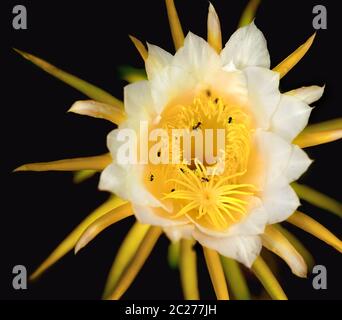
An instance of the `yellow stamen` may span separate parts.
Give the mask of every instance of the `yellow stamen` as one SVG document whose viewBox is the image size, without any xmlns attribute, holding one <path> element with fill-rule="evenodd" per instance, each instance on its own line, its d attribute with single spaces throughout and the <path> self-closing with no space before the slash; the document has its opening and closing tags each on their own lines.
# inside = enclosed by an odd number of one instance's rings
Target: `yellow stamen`
<svg viewBox="0 0 342 320">
<path fill-rule="evenodd" d="M 119 125 L 125 120 L 126 116 L 125 112 L 122 109 L 115 106 L 97 102 L 92 100 L 88 100 L 84 101 L 76 101 L 68 111 L 68 112 L 72 112 L 77 114 L 84 115 L 107 120 L 115 124 Z"/>
<path fill-rule="evenodd" d="M 251 23 L 255 17 L 256 13 L 257 10 L 260 4 L 261 0 L 250 0 L 243 12 L 238 25 L 238 28 L 243 27 Z"/>
<path fill-rule="evenodd" d="M 222 39 L 220 21 L 213 5 L 210 2 L 209 7 L 208 17 L 207 24 L 207 33 L 208 43 L 218 52 L 216 53 L 220 53 L 222 49 Z"/>
<path fill-rule="evenodd" d="M 292 183 L 291 185 L 299 197 L 304 200 L 318 207 L 333 213 L 339 216 L 340 217 L 342 217 L 342 204 L 336 200 L 331 198 L 324 194 L 315 190 L 312 188 L 305 185 L 300 184 L 296 183 Z"/>
<path fill-rule="evenodd" d="M 150 226 L 146 225 L 136 222 L 133 226 L 129 231 L 122 243 L 115 258 L 107 279 L 103 295 L 104 298 L 108 297 L 113 291 L 120 277 L 123 273 L 139 247 Z"/>
<path fill-rule="evenodd" d="M 86 218 L 67 236 L 49 256 L 34 272 L 30 277 L 30 280 L 34 280 L 40 276 L 47 269 L 56 262 L 74 247 L 77 241 L 86 228 L 93 222 L 103 215 L 109 211 L 114 209 L 126 203 L 127 202 L 115 196 L 108 200 L 99 207 Z"/>
<path fill-rule="evenodd" d="M 238 263 L 234 260 L 223 256 L 221 256 L 221 260 L 226 279 L 229 284 L 229 287 L 231 291 L 233 296 L 238 300 L 250 300 L 251 298 L 247 283 Z"/>
<path fill-rule="evenodd" d="M 342 129 L 336 129 L 338 130 L 320 131 L 315 132 L 313 131 L 304 131 L 292 142 L 302 148 L 312 147 L 315 146 L 323 144 L 332 142 L 338 140 L 342 138 Z"/>
<path fill-rule="evenodd" d="M 302 45 L 284 60 L 273 69 L 273 71 L 277 72 L 280 74 L 280 78 L 284 77 L 304 56 L 307 52 L 311 46 L 313 42 L 316 35 L 316 33 L 315 33 Z"/>
<path fill-rule="evenodd" d="M 165 0 L 168 15 L 170 27 L 174 44 L 176 50 L 183 46 L 184 42 L 184 36 L 180 21 L 175 7 L 174 0 Z"/>
<path fill-rule="evenodd" d="M 309 270 L 311 270 L 315 264 L 314 258 L 313 258 L 311 254 L 305 246 L 291 233 L 286 229 L 284 228 L 279 224 L 274 224 L 273 227 L 275 228 L 283 234 L 294 247 L 304 259 L 307 265 Z"/>
<path fill-rule="evenodd" d="M 229 297 L 228 290 L 220 258 L 217 252 L 208 248 L 204 247 L 203 248 L 204 254 L 209 273 L 215 292 L 216 296 L 218 300 L 229 300 Z"/>
<path fill-rule="evenodd" d="M 288 218 L 287 221 L 301 229 L 309 233 L 333 247 L 337 250 L 342 253 L 342 241 L 340 240 L 333 234 L 327 229 L 319 223 L 310 217 L 298 211 L 296 211 L 293 215 Z"/>
<path fill-rule="evenodd" d="M 294 274 L 300 277 L 306 278 L 307 274 L 307 266 L 303 258 L 299 253 L 282 233 L 272 225 L 266 227 L 265 231 L 262 235 L 262 240 L 263 246 L 277 255 L 283 259 L 288 265 L 291 269 Z"/>
<path fill-rule="evenodd" d="M 72 87 L 83 93 L 87 96 L 94 100 L 111 105 L 123 110 L 124 108 L 123 102 L 114 97 L 110 94 L 103 90 L 83 80 L 64 71 L 37 57 L 33 55 L 20 50 L 14 48 L 14 50 L 26 59 L 30 61 L 37 66 L 53 76 L 66 83 Z"/>
<path fill-rule="evenodd" d="M 196 253 L 193 248 L 195 241 L 193 240 L 183 239 L 181 240 L 180 255 L 180 273 L 181 281 L 184 297 L 187 300 L 198 300 L 199 298 L 198 282 L 197 277 Z"/>
<path fill-rule="evenodd" d="M 262 284 L 272 299 L 277 300 L 287 300 L 287 297 L 284 292 L 279 283 L 275 277 L 272 272 L 262 258 L 259 256 L 255 261 L 252 267 L 253 272 Z"/>
<path fill-rule="evenodd" d="M 50 162 L 32 163 L 26 164 L 19 167 L 14 170 L 14 172 L 25 171 L 69 171 L 88 170 L 92 170 L 101 171 L 112 162 L 110 154 L 102 154 L 104 155 L 90 157 L 67 159 L 54 161 Z"/>
<path fill-rule="evenodd" d="M 161 234 L 162 234 L 162 229 L 158 227 L 152 226 L 147 232 L 138 249 L 135 255 L 126 269 L 118 281 L 116 288 L 112 294 L 108 299 L 114 300 L 118 300 L 126 291 L 134 280 L 136 276 L 145 262 L 152 250 Z"/>
<path fill-rule="evenodd" d="M 100 233 L 105 229 L 115 223 L 132 215 L 133 215 L 132 208 L 130 203 L 126 203 L 121 206 L 114 209 L 108 212 L 90 224 L 82 234 L 78 240 L 75 246 L 75 254 L 84 247 L 91 241 Z"/>
<path fill-rule="evenodd" d="M 148 57 L 148 53 L 144 45 L 140 40 L 135 37 L 131 35 L 129 35 L 130 38 L 133 43 L 141 56 L 145 62 L 147 58 Z"/>
</svg>

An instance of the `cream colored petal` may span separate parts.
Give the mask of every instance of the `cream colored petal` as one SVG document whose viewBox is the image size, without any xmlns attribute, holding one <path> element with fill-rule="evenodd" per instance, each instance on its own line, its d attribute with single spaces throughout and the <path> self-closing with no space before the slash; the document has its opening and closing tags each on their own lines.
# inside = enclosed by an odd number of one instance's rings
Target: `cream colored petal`
<svg viewBox="0 0 342 320">
<path fill-rule="evenodd" d="M 286 176 L 289 180 L 289 182 L 292 182 L 299 179 L 303 173 L 307 170 L 312 163 L 313 161 L 308 156 L 302 149 L 295 145 L 292 145 L 292 152 L 286 170 Z"/>
<path fill-rule="evenodd" d="M 146 81 L 140 81 L 135 83 L 129 84 L 124 87 L 124 98 L 125 110 L 128 116 L 131 118 L 139 120 L 149 120 L 154 113 L 154 105 L 151 93 L 151 87 L 149 81 L 145 80 Z"/>
<path fill-rule="evenodd" d="M 269 250 L 273 252 L 283 259 L 289 266 L 294 274 L 300 277 L 307 277 L 307 266 L 303 258 L 282 233 L 272 226 L 268 226 L 265 231 L 263 235 L 261 236 L 262 240 L 262 244 Z"/>
<path fill-rule="evenodd" d="M 220 58 L 216 51 L 202 38 L 190 32 L 189 32 L 184 42 L 184 46 L 178 50 L 174 57 L 172 65 L 178 68 L 182 68 L 186 72 L 191 74 L 196 80 L 200 82 L 204 82 L 214 74 L 222 67 Z"/>
<path fill-rule="evenodd" d="M 242 263 L 246 266 L 250 268 L 255 260 L 259 254 L 262 246 L 260 236 L 237 236 L 221 238 L 217 238 L 203 234 L 200 230 L 195 229 L 193 235 L 196 240 L 203 246 L 207 247 L 216 251 L 222 255 L 236 260 Z"/>
<path fill-rule="evenodd" d="M 250 110 L 253 113 L 257 123 L 257 128 L 269 129 L 271 123 L 271 119 L 276 110 L 278 106 L 280 101 L 281 95 L 279 91 L 279 75 L 273 71 L 258 67 L 250 67 L 243 70 L 246 76 L 249 100 Z"/>
<path fill-rule="evenodd" d="M 192 75 L 182 68 L 173 66 L 171 67 L 166 67 L 151 80 L 151 92 L 156 113 L 160 115 L 169 102 L 190 90 L 195 89 L 197 83 Z"/>
<path fill-rule="evenodd" d="M 289 91 L 284 94 L 288 95 L 293 96 L 307 104 L 311 104 L 315 102 L 321 98 L 324 92 L 325 86 L 321 87 L 317 86 L 309 86 L 307 87 L 303 87 L 293 90 Z"/>
<path fill-rule="evenodd" d="M 143 185 L 141 178 L 141 169 L 138 165 L 123 167 L 116 164 L 111 164 L 103 171 L 100 178 L 99 189 L 101 190 L 108 191 L 117 195 L 124 199 L 128 200 L 134 204 L 142 206 L 162 207 L 163 205 L 155 198 L 151 195 Z"/>
<path fill-rule="evenodd" d="M 266 40 L 262 32 L 255 26 L 254 21 L 248 25 L 237 30 L 231 37 L 225 46 L 221 53 L 221 58 L 224 65 L 228 64 L 232 61 L 238 69 L 243 69 L 250 66 L 257 66 L 266 68 L 270 69 L 270 57 L 268 52 Z"/>
<path fill-rule="evenodd" d="M 299 178 L 308 168 L 312 162 L 312 161 L 304 151 L 297 146 L 289 143 L 274 133 L 258 130 L 255 135 L 255 139 L 259 150 L 262 157 L 265 170 L 264 173 L 264 183 L 271 183 L 281 176 L 287 177 L 288 184 Z M 260 179 L 262 182 L 262 175 Z"/>
<path fill-rule="evenodd" d="M 159 72 L 164 68 L 171 65 L 173 57 L 171 54 L 159 47 L 148 43 L 147 45 L 148 47 L 148 57 L 145 63 L 146 70 L 148 77 L 148 79 L 151 79 Z"/>
<path fill-rule="evenodd" d="M 263 190 L 261 197 L 265 208 L 268 212 L 269 217 L 267 222 L 270 224 L 281 222 L 285 220 L 294 213 L 300 204 L 298 197 L 292 188 L 288 183 L 287 179 L 280 177 L 272 183 L 266 186 L 265 190 Z"/>
<path fill-rule="evenodd" d="M 133 205 L 133 210 L 138 221 L 144 224 L 148 224 L 165 228 L 173 226 L 178 226 L 182 227 L 189 222 L 183 219 L 167 219 L 163 217 L 162 217 L 156 213 L 155 209 L 149 206 L 145 206 L 134 204 Z"/>
<path fill-rule="evenodd" d="M 309 117 L 311 113 L 312 109 L 305 103 L 295 97 L 283 94 L 278 107 L 272 118 L 271 123 L 271 131 L 281 136 L 288 141 L 292 142 L 295 137 L 305 128 L 308 123 Z"/>
</svg>

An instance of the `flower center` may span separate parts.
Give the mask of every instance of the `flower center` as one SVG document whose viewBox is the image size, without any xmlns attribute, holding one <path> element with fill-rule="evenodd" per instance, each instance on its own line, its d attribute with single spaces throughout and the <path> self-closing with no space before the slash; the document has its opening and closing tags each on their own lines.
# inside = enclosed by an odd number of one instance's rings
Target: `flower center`
<svg viewBox="0 0 342 320">
<path fill-rule="evenodd" d="M 184 136 L 179 138 L 180 154 L 180 162 L 175 164 L 148 165 L 145 170 L 146 178 L 146 185 L 152 194 L 169 206 L 171 213 L 164 212 L 168 218 L 176 219 L 185 217 L 209 229 L 218 230 L 223 230 L 238 222 L 246 215 L 250 197 L 256 193 L 256 187 L 246 179 L 250 160 L 251 148 L 251 138 L 253 131 L 252 118 L 245 109 L 215 95 L 209 90 L 204 90 L 198 94 L 186 96 L 170 104 L 161 115 L 161 121 L 155 126 L 169 131 L 170 158 L 175 151 L 172 144 L 178 139 L 174 137 L 174 129 L 185 130 L 191 138 L 190 151 L 185 153 L 187 145 Z M 209 152 L 212 157 L 206 157 Z M 201 159 L 198 155 L 205 155 Z"/>
</svg>

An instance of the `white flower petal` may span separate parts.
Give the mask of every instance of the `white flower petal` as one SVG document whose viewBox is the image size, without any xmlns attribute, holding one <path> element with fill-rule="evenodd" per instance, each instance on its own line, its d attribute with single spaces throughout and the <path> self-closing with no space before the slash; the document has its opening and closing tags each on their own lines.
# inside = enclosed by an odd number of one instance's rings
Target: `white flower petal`
<svg viewBox="0 0 342 320">
<path fill-rule="evenodd" d="M 184 46 L 177 51 L 174 57 L 173 62 L 173 66 L 181 68 L 192 75 L 198 81 L 204 82 L 214 74 L 222 67 L 220 57 L 212 47 L 202 38 L 190 32 L 189 32 L 184 41 Z"/>
<path fill-rule="evenodd" d="M 264 176 L 260 178 L 260 180 L 264 179 L 263 184 L 272 184 L 280 177 L 286 177 L 288 184 L 299 178 L 307 169 L 312 162 L 304 151 L 297 146 L 291 144 L 279 136 L 271 132 L 266 132 L 258 129 L 255 135 L 255 142 L 262 157 L 264 169 Z"/>
<path fill-rule="evenodd" d="M 156 226 L 166 227 L 175 226 L 179 226 L 183 225 L 187 223 L 187 221 L 182 219 L 176 220 L 172 219 L 168 219 L 156 214 L 155 210 L 159 210 L 148 206 L 140 205 L 136 204 L 132 204 L 133 208 L 133 211 L 138 221 L 144 224 L 148 224 Z"/>
<path fill-rule="evenodd" d="M 276 112 L 278 106 L 280 101 L 281 95 L 279 91 L 279 74 L 270 70 L 258 67 L 249 67 L 244 70 L 247 80 L 247 84 L 249 100 L 250 107 L 251 111 L 254 115 L 258 128 L 268 129 L 270 127 L 272 115 Z"/>
<path fill-rule="evenodd" d="M 145 62 L 146 71 L 148 76 L 148 79 L 151 79 L 164 68 L 171 65 L 173 57 L 170 53 L 159 47 L 151 44 L 147 43 L 148 49 L 148 57 L 146 61 Z"/>
<path fill-rule="evenodd" d="M 271 123 L 271 131 L 272 131 L 286 139 L 287 141 L 292 142 L 295 137 L 305 128 L 308 123 L 309 117 L 312 110 L 308 105 L 295 97 L 283 94 L 281 97 L 280 102 L 277 109 L 272 118 Z"/>
<path fill-rule="evenodd" d="M 163 109 L 167 106 L 168 103 L 174 99 L 190 90 L 194 89 L 197 83 L 193 77 L 190 73 L 179 67 L 166 67 L 151 80 L 151 92 L 155 109 L 155 111 L 158 115 L 162 113 Z"/>
<path fill-rule="evenodd" d="M 204 234 L 200 231 L 195 229 L 193 233 L 193 237 L 202 245 L 211 249 L 215 250 L 222 255 L 236 260 L 242 263 L 249 268 L 250 268 L 257 257 L 260 253 L 262 247 L 261 240 L 259 236 L 236 236 L 221 238 L 217 238 L 209 236 Z"/>
<path fill-rule="evenodd" d="M 292 188 L 288 183 L 287 178 L 283 177 L 278 177 L 278 179 L 272 183 L 268 184 L 263 191 L 261 197 L 265 208 L 268 212 L 268 224 L 272 224 L 284 221 L 293 214 L 300 204 L 299 200 L 297 195 Z"/>
<path fill-rule="evenodd" d="M 229 228 L 226 234 L 230 236 L 247 235 L 245 236 L 254 235 L 259 235 L 263 233 L 268 219 L 268 211 L 264 208 L 262 203 L 260 199 L 256 197 L 252 197 L 251 201 L 249 205 L 248 213 L 245 218 L 238 223 Z"/>
<path fill-rule="evenodd" d="M 308 168 L 311 164 L 313 162 L 303 150 L 296 145 L 292 145 L 292 152 L 286 170 L 286 176 L 289 180 L 289 182 L 292 182 L 300 178 L 300 177 Z"/>
<path fill-rule="evenodd" d="M 310 86 L 306 87 L 302 87 L 294 90 L 289 91 L 284 94 L 288 95 L 293 96 L 302 101 L 308 104 L 311 104 L 315 102 L 321 98 L 324 92 L 325 86 L 321 87 L 317 86 Z"/>
<path fill-rule="evenodd" d="M 223 68 L 208 81 L 208 86 L 214 88 L 218 95 L 225 97 L 227 100 L 237 104 L 246 105 L 248 101 L 248 94 L 247 83 L 245 75 L 242 71 L 237 70 L 231 71 L 233 70 L 228 71 L 227 68 Z"/>
<path fill-rule="evenodd" d="M 141 81 L 126 85 L 124 88 L 124 99 L 125 111 L 129 118 L 137 119 L 142 120 L 149 120 L 154 111 L 154 107 L 152 98 L 151 93 L 151 87 L 149 81 L 143 80 L 145 81 Z"/>
<path fill-rule="evenodd" d="M 221 58 L 224 65 L 234 62 L 235 66 L 239 69 L 243 69 L 249 66 L 257 66 L 266 68 L 270 69 L 270 57 L 268 52 L 266 40 L 262 32 L 255 26 L 254 21 L 248 25 L 237 30 L 231 37 L 224 48 L 221 53 Z"/>
<path fill-rule="evenodd" d="M 151 195 L 143 185 L 141 181 L 141 167 L 136 165 L 123 167 L 116 164 L 111 164 L 105 168 L 101 174 L 99 185 L 99 189 L 104 191 L 108 191 L 115 194 L 124 199 L 141 206 L 161 207 L 163 206 L 160 201 L 159 201 Z"/>
<path fill-rule="evenodd" d="M 182 239 L 192 239 L 192 233 L 194 229 L 194 225 L 192 224 L 183 224 L 185 225 L 174 226 L 164 227 L 163 229 L 169 239 L 174 242 L 178 241 Z"/>
</svg>

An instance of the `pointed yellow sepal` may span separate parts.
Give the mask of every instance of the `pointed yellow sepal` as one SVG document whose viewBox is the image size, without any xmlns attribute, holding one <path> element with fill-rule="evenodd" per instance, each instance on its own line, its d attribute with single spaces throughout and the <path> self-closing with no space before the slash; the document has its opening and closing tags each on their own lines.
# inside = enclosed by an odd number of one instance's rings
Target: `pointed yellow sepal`
<svg viewBox="0 0 342 320">
<path fill-rule="evenodd" d="M 176 269 L 179 267 L 180 255 L 180 241 L 179 241 L 170 242 L 170 243 L 168 247 L 168 263 L 171 269 Z"/>
<path fill-rule="evenodd" d="M 277 72 L 280 74 L 280 78 L 284 77 L 304 56 L 312 45 L 316 35 L 316 33 L 315 33 L 302 45 L 284 60 L 273 69 L 273 71 Z"/>
<path fill-rule="evenodd" d="M 148 53 L 144 45 L 140 40 L 135 37 L 131 35 L 129 35 L 129 37 L 138 51 L 141 56 L 145 62 L 148 57 Z"/>
<path fill-rule="evenodd" d="M 124 108 L 123 102 L 114 97 L 110 94 L 103 90 L 77 77 L 66 72 L 35 56 L 26 52 L 19 50 L 14 48 L 14 50 L 26 59 L 30 61 L 41 69 L 62 81 L 66 83 L 72 87 L 83 93 L 90 98 L 100 102 L 115 106 L 122 109 Z"/>
<path fill-rule="evenodd" d="M 294 182 L 291 185 L 299 197 L 304 200 L 318 207 L 333 213 L 342 218 L 342 204 L 336 200 L 331 198 L 324 194 L 312 188 L 305 185 Z"/>
<path fill-rule="evenodd" d="M 132 208 L 130 203 L 126 203 L 110 211 L 100 217 L 89 225 L 84 231 L 81 235 L 76 244 L 74 250 L 75 254 L 84 247 L 91 241 L 100 233 L 105 229 L 113 224 L 126 218 L 133 215 Z"/>
<path fill-rule="evenodd" d="M 306 127 L 303 131 L 304 132 L 314 132 L 329 131 L 342 130 L 342 118 L 337 118 L 335 119 L 334 119 L 318 123 L 312 124 Z"/>
<path fill-rule="evenodd" d="M 255 261 L 252 267 L 252 270 L 272 299 L 277 300 L 287 300 L 287 297 L 284 292 L 276 278 L 272 272 L 262 258 L 259 256 Z"/>
<path fill-rule="evenodd" d="M 238 26 L 238 28 L 244 27 L 245 26 L 251 23 L 255 17 L 256 13 L 257 10 L 260 4 L 261 0 L 250 0 L 243 12 L 240 19 Z"/>
<path fill-rule="evenodd" d="M 178 15 L 178 14 L 175 7 L 174 0 L 165 0 L 168 16 L 171 31 L 173 40 L 175 47 L 176 50 L 183 46 L 184 42 L 184 35 Z"/>
<path fill-rule="evenodd" d="M 332 142 L 338 140 L 342 138 L 342 129 L 336 129 L 338 130 L 314 131 L 306 131 L 304 130 L 298 137 L 297 136 L 293 142 L 293 144 L 295 144 L 302 148 L 306 148 Z"/>
<path fill-rule="evenodd" d="M 76 101 L 67 112 L 72 112 L 77 114 L 84 115 L 107 120 L 114 124 L 119 125 L 126 119 L 126 115 L 123 109 L 118 107 L 107 104 L 102 103 L 92 100 L 84 100 L 80 101 Z"/>
<path fill-rule="evenodd" d="M 298 211 L 296 211 L 293 215 L 288 218 L 287 221 L 301 229 L 309 233 L 333 247 L 341 253 L 342 253 L 342 241 L 338 239 L 338 238 L 322 225 L 312 218 Z"/>
<path fill-rule="evenodd" d="M 108 200 L 95 210 L 76 227 L 58 246 L 49 256 L 34 272 L 30 277 L 30 280 L 34 280 L 37 278 L 51 266 L 55 263 L 67 253 L 72 250 L 81 235 L 88 226 L 94 221 L 109 211 L 118 207 L 127 202 L 115 196 Z"/>
<path fill-rule="evenodd" d="M 221 260 L 226 279 L 229 285 L 230 290 L 235 299 L 240 300 L 250 300 L 251 297 L 246 280 L 241 270 L 238 262 L 232 259 L 222 256 L 221 255 Z"/>
<path fill-rule="evenodd" d="M 208 43 L 215 49 L 217 53 L 220 53 L 222 49 L 222 39 L 220 21 L 215 9 L 213 5 L 210 2 L 209 7 L 207 23 L 207 35 Z"/>
<path fill-rule="evenodd" d="M 272 226 L 282 233 L 293 246 L 299 253 L 303 258 L 305 261 L 307 265 L 309 270 L 312 270 L 315 264 L 314 258 L 305 246 L 290 232 L 279 224 L 277 224 L 272 225 Z"/>
<path fill-rule="evenodd" d="M 204 254 L 211 281 L 213 285 L 216 296 L 218 300 L 229 300 L 229 297 L 227 285 L 224 274 L 223 268 L 221 263 L 220 258 L 217 252 L 209 248 L 203 247 Z"/>
<path fill-rule="evenodd" d="M 115 258 L 107 279 L 103 295 L 104 299 L 110 295 L 113 291 L 120 277 L 126 268 L 136 252 L 150 226 L 136 222 L 133 226 L 129 231 L 122 243 Z"/>
<path fill-rule="evenodd" d="M 184 297 L 187 300 L 199 300 L 199 295 L 197 273 L 197 262 L 196 253 L 193 248 L 195 242 L 194 240 L 182 239 L 180 242 L 180 273 L 181 281 Z"/>
<path fill-rule="evenodd" d="M 80 158 L 67 159 L 48 162 L 32 163 L 26 164 L 19 167 L 14 170 L 14 172 L 25 171 L 69 171 L 90 170 L 101 171 L 112 162 L 112 158 L 111 158 L 110 154 L 104 154 L 104 155 L 88 157 Z"/>
<path fill-rule="evenodd" d="M 134 256 L 119 279 L 115 288 L 113 292 L 108 299 L 113 300 L 118 300 L 126 291 L 134 280 L 140 270 L 144 264 L 162 233 L 162 229 L 158 227 L 152 226 L 147 232 Z"/>
<path fill-rule="evenodd" d="M 307 277 L 307 266 L 303 258 L 300 254 L 284 235 L 275 227 L 272 225 L 266 226 L 265 232 L 261 235 L 263 246 L 277 255 L 285 261 L 291 269 L 292 272 L 299 277 L 303 278 Z"/>
<path fill-rule="evenodd" d="M 81 171 L 77 171 L 74 173 L 73 180 L 74 183 L 77 184 L 81 183 L 89 179 L 95 175 L 97 171 L 95 170 L 79 170 Z"/>
</svg>

